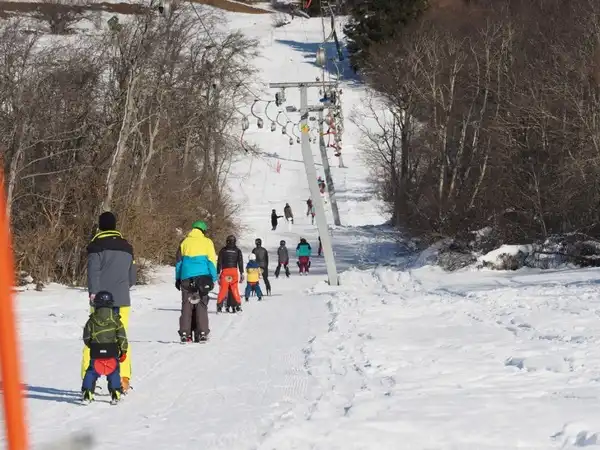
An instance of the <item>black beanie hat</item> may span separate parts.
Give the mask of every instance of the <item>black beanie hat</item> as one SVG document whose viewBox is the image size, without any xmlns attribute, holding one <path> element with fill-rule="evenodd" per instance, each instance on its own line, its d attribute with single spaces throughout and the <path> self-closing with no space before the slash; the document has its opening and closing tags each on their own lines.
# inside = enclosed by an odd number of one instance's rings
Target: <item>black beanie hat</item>
<svg viewBox="0 0 600 450">
<path fill-rule="evenodd" d="M 104 212 L 99 216 L 98 225 L 99 230 L 102 231 L 116 230 L 116 218 L 114 214 L 110 212 Z"/>
</svg>

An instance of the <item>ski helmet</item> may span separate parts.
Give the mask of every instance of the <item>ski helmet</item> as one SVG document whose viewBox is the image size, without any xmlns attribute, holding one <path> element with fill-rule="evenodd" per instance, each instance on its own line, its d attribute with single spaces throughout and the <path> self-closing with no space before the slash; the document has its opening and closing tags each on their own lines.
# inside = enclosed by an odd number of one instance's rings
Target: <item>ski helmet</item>
<svg viewBox="0 0 600 450">
<path fill-rule="evenodd" d="M 307 242 L 305 238 L 301 238 L 300 241 L 302 243 L 306 243 Z"/>
<path fill-rule="evenodd" d="M 262 239 L 258 238 L 255 241 L 255 245 L 258 247 L 262 246 Z"/>
<path fill-rule="evenodd" d="M 94 308 L 112 308 L 114 305 L 114 299 L 112 293 L 105 291 L 100 291 L 95 295 L 94 300 Z"/>
<path fill-rule="evenodd" d="M 248 260 L 251 261 L 255 261 L 256 259 L 256 255 L 254 253 L 250 253 L 248 257 Z"/>
<path fill-rule="evenodd" d="M 286 245 L 286 241 L 285 240 L 281 240 L 280 242 L 280 246 L 284 246 Z"/>
<path fill-rule="evenodd" d="M 203 221 L 200 220 L 193 223 L 192 226 L 193 229 L 198 229 L 204 232 L 206 232 L 208 228 L 206 223 Z"/>
<path fill-rule="evenodd" d="M 235 246 L 236 244 L 236 237 L 233 235 L 228 235 L 226 239 L 226 244 L 230 246 Z"/>
</svg>

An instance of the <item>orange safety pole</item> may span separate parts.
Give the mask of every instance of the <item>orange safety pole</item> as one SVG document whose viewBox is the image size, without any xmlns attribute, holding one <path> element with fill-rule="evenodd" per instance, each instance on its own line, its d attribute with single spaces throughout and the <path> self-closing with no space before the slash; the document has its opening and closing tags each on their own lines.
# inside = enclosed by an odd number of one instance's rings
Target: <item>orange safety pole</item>
<svg viewBox="0 0 600 450">
<path fill-rule="evenodd" d="M 22 389 L 18 342 L 12 292 L 14 287 L 14 266 L 9 222 L 7 212 L 3 172 L 3 168 L 0 164 L 0 364 L 3 389 L 4 412 L 6 435 L 8 442 L 8 450 L 28 450 L 28 440 L 25 417 L 24 400 Z"/>
</svg>

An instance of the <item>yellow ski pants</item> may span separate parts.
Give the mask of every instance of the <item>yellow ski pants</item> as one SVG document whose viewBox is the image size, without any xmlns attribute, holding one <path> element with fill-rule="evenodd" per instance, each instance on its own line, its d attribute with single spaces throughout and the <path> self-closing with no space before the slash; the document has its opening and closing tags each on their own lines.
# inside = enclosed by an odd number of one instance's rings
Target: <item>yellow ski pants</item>
<svg viewBox="0 0 600 450">
<path fill-rule="evenodd" d="M 129 343 L 129 348 L 127 353 L 127 357 L 124 362 L 120 363 L 120 376 L 123 378 L 131 378 L 131 346 Z M 83 379 L 88 368 L 90 363 L 90 348 L 84 345 L 81 369 L 81 378 Z M 120 307 L 119 310 L 120 317 L 127 334 L 128 332 L 128 328 L 130 311 L 130 307 Z M 90 312 L 94 312 L 92 307 Z"/>
</svg>

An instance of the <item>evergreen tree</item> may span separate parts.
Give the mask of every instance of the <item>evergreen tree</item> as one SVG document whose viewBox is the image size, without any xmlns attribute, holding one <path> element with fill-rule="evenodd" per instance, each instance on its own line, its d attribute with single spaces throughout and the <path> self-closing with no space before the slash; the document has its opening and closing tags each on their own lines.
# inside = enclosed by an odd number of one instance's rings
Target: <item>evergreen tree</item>
<svg viewBox="0 0 600 450">
<path fill-rule="evenodd" d="M 352 68 L 356 72 L 360 70 L 362 64 L 368 56 L 368 52 L 371 45 L 379 43 L 394 37 L 402 28 L 418 18 L 428 5 L 428 0 L 346 0 L 350 10 L 351 18 L 343 29 L 348 39 L 347 47 Z"/>
</svg>

